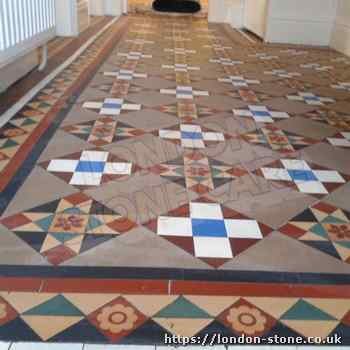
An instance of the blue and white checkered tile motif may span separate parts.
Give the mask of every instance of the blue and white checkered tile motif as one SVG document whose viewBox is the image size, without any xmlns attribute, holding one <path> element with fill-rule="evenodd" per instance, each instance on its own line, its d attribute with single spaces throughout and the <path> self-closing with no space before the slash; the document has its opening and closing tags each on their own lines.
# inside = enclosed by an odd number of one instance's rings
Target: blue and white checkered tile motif
<svg viewBox="0 0 350 350">
<path fill-rule="evenodd" d="M 173 49 L 169 48 L 165 48 L 164 51 L 168 53 L 172 53 L 177 55 L 181 55 L 194 54 L 196 53 L 196 51 L 191 49 L 179 48 L 175 48 Z"/>
<path fill-rule="evenodd" d="M 209 92 L 205 91 L 193 90 L 193 88 L 189 86 L 177 86 L 176 89 L 161 89 L 159 93 L 171 95 L 175 95 L 177 99 L 193 99 L 194 97 L 201 96 L 209 96 Z"/>
<path fill-rule="evenodd" d="M 104 76 L 113 77 L 114 77 L 118 80 L 129 80 L 129 81 L 135 78 L 147 78 L 147 74 L 143 73 L 137 73 L 131 70 L 129 70 L 121 69 L 121 70 L 113 72 L 104 72 Z"/>
<path fill-rule="evenodd" d="M 350 82 L 339 82 L 336 84 L 330 86 L 335 89 L 349 91 L 350 93 Z"/>
<path fill-rule="evenodd" d="M 311 69 L 320 72 L 326 72 L 331 70 L 335 68 L 332 66 L 326 65 L 328 66 L 322 66 L 321 64 L 315 63 L 309 63 L 307 64 L 301 64 L 300 67 L 306 69 Z"/>
<path fill-rule="evenodd" d="M 120 115 L 121 112 L 125 110 L 132 111 L 136 111 L 141 110 L 141 105 L 137 104 L 133 104 L 125 103 L 123 99 L 108 98 L 101 102 L 86 102 L 83 104 L 83 108 L 89 109 L 96 110 L 98 111 L 100 115 L 104 115 L 113 116 Z"/>
<path fill-rule="evenodd" d="M 270 71 L 265 71 L 264 73 L 265 75 L 269 75 L 276 76 L 282 78 L 289 78 L 300 77 L 301 75 L 301 73 L 297 72 L 289 72 L 285 70 L 281 69 L 278 69 Z"/>
<path fill-rule="evenodd" d="M 260 81 L 255 79 L 247 79 L 242 76 L 230 76 L 226 78 L 219 78 L 218 81 L 221 82 L 226 83 L 230 83 L 235 87 L 247 87 L 250 85 L 256 84 L 260 84 Z"/>
<path fill-rule="evenodd" d="M 170 69 L 175 71 L 176 72 L 182 72 L 195 71 L 199 71 L 200 69 L 200 67 L 196 66 L 191 66 L 187 64 L 175 64 L 173 65 L 162 65 L 162 68 L 165 69 Z"/>
<path fill-rule="evenodd" d="M 250 57 L 259 58 L 261 60 L 270 60 L 279 59 L 279 56 L 274 55 L 270 55 L 266 53 L 255 53 L 257 54 L 252 54 L 248 56 Z"/>
<path fill-rule="evenodd" d="M 259 241 L 272 232 L 271 228 L 258 222 L 235 211 L 216 203 L 209 202 L 204 199 L 192 202 L 161 216 L 147 224 L 148 227 L 159 235 L 179 246 L 191 254 L 213 266 L 217 267 L 241 253 Z"/>
<path fill-rule="evenodd" d="M 127 175 L 131 175 L 133 166 L 132 163 L 126 162 L 115 161 L 116 158 L 108 152 L 93 150 L 87 150 L 81 152 L 77 157 L 74 155 L 70 157 L 51 160 L 47 165 L 46 170 L 53 173 L 58 176 L 64 178 L 69 184 L 79 186 L 98 186 L 105 182 L 109 181 L 115 177 Z"/>
<path fill-rule="evenodd" d="M 129 60 L 138 60 L 146 58 L 148 59 L 152 58 L 152 55 L 146 54 L 141 53 L 143 52 L 134 51 L 130 51 L 132 52 L 124 53 L 118 53 L 118 56 L 123 57 L 124 57 Z"/>
<path fill-rule="evenodd" d="M 224 66 L 230 66 L 241 65 L 245 63 L 243 61 L 235 60 L 231 60 L 230 58 L 220 57 L 221 58 L 214 59 L 210 59 L 209 62 L 211 63 L 220 64 Z"/>
<path fill-rule="evenodd" d="M 270 111 L 267 106 L 255 105 L 251 105 L 246 109 L 234 109 L 233 112 L 235 116 L 252 118 L 258 123 L 272 123 L 276 121 L 273 119 L 286 119 L 290 117 L 288 113 L 284 112 L 274 111 Z"/>
<path fill-rule="evenodd" d="M 294 185 L 299 192 L 310 194 L 325 195 L 332 191 L 336 188 L 335 185 L 341 185 L 346 183 L 348 181 L 338 171 L 330 170 L 314 165 L 308 164 L 306 161 L 297 159 L 281 159 L 272 165 L 261 168 L 258 172 L 267 180 L 294 183 Z"/>
<path fill-rule="evenodd" d="M 214 143 L 221 142 L 225 141 L 225 136 L 223 133 L 211 131 L 203 131 L 201 125 L 186 124 L 182 124 L 176 129 L 163 129 L 159 130 L 159 137 L 170 140 L 174 141 L 180 145 L 185 148 L 191 148 L 196 149 L 205 148 L 207 143 Z"/>
<path fill-rule="evenodd" d="M 318 96 L 313 93 L 309 92 L 298 92 L 297 95 L 288 95 L 287 97 L 289 100 L 303 102 L 309 105 L 316 105 L 321 106 L 328 103 L 333 103 L 336 101 L 332 98 L 326 97 L 322 97 Z"/>
</svg>

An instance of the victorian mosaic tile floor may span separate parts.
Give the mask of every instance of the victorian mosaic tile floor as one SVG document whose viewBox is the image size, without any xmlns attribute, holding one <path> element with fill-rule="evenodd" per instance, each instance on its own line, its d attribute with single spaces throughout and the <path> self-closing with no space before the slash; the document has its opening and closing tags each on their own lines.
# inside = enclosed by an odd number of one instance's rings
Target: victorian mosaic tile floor
<svg viewBox="0 0 350 350">
<path fill-rule="evenodd" d="M 200 338 L 215 334 L 238 336 L 242 334 L 264 338 L 275 335 L 298 337 L 341 335 L 344 344 L 350 344 L 350 101 L 348 60 L 332 50 L 246 43 L 237 31 L 229 35 L 226 29 L 195 17 L 171 17 L 146 14 L 125 16 L 101 34 L 87 50 L 41 91 L 12 119 L 0 129 L 0 339 L 11 341 L 78 342 L 128 344 L 164 344 L 165 335 L 196 336 Z"/>
</svg>

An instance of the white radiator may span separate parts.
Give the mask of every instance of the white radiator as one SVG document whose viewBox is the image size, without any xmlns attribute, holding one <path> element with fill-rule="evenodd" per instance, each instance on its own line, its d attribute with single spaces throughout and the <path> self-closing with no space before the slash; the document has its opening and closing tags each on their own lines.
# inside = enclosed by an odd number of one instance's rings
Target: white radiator
<svg viewBox="0 0 350 350">
<path fill-rule="evenodd" d="M 0 68 L 40 46 L 55 37 L 56 33 L 55 24 L 55 0 L 0 0 Z"/>
</svg>

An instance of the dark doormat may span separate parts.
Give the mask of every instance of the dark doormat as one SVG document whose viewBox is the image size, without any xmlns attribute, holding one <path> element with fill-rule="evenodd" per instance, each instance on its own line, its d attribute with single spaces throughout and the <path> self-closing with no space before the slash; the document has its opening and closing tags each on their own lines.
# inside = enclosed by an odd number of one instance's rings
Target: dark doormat
<svg viewBox="0 0 350 350">
<path fill-rule="evenodd" d="M 195 13 L 200 11 L 201 10 L 201 6 L 197 1 L 189 0 L 155 0 L 152 5 L 154 10 L 156 11 L 165 12 L 188 13 Z"/>
</svg>

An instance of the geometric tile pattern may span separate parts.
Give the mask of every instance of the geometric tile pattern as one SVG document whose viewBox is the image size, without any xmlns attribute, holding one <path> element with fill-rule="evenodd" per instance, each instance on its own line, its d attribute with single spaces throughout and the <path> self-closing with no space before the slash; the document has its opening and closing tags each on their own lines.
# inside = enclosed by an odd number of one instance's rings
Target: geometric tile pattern
<svg viewBox="0 0 350 350">
<path fill-rule="evenodd" d="M 193 148 L 198 149 L 207 147 L 209 145 L 218 144 L 216 143 L 224 142 L 229 136 L 223 134 L 223 133 L 211 131 L 212 130 L 193 124 L 182 124 L 172 128 L 159 130 L 159 138 L 165 139 L 181 146 L 185 148 Z"/>
<path fill-rule="evenodd" d="M 233 112 L 235 116 L 252 118 L 258 123 L 273 123 L 276 121 L 273 119 L 286 119 L 290 117 L 288 113 L 284 112 L 270 111 L 267 106 L 255 105 L 250 105 L 248 110 L 246 109 L 234 109 Z"/>
<path fill-rule="evenodd" d="M 147 78 L 147 74 L 142 73 L 138 73 L 134 72 L 135 71 L 121 69 L 120 71 L 112 72 L 104 72 L 104 74 L 105 76 L 114 77 L 118 80 L 131 80 L 134 78 Z"/>
<path fill-rule="evenodd" d="M 159 175 L 164 178 L 173 182 L 181 185 L 191 191 L 201 194 L 205 194 L 226 183 L 230 182 L 234 179 L 243 175 L 248 174 L 246 170 L 233 167 L 214 159 L 209 158 L 203 154 L 197 151 L 185 151 L 184 156 L 168 162 L 153 166 L 149 170 L 154 173 Z"/>
<path fill-rule="evenodd" d="M 317 196 L 324 196 L 345 184 L 350 178 L 349 176 L 342 174 L 337 171 L 328 169 L 299 159 L 280 159 L 254 172 L 258 175 L 261 176 L 270 181 L 276 182 L 292 188 L 300 192 L 310 194 Z"/>
<path fill-rule="evenodd" d="M 349 148 L 350 146 L 350 132 L 342 132 L 338 133 L 331 138 L 327 138 L 327 140 L 330 144 L 334 146 L 339 147 Z"/>
<path fill-rule="evenodd" d="M 265 296 L 241 293 L 234 296 L 192 295 L 179 295 L 133 294 L 75 293 L 1 292 L 0 304 L 3 316 L 0 328 L 0 338 L 9 339 L 10 332 L 5 332 L 14 329 L 17 337 L 31 341 L 64 341 L 90 343 L 113 343 L 126 344 L 135 343 L 164 345 L 166 337 L 195 337 L 203 341 L 206 333 L 209 340 L 216 334 L 231 336 L 250 336 L 259 337 L 261 341 L 276 334 L 287 337 L 306 339 L 310 337 L 319 336 L 322 340 L 336 333 L 343 339 L 343 345 L 348 344 L 347 332 L 349 328 L 348 315 L 350 311 L 348 300 L 329 297 L 322 299 L 313 297 Z M 147 339 L 147 334 L 152 336 L 152 340 Z M 50 327 L 43 327 L 49 323 Z M 213 344 L 217 344 L 218 338 Z"/>
<path fill-rule="evenodd" d="M 175 95 L 177 99 L 193 99 L 194 97 L 201 96 L 209 96 L 209 95 L 208 91 L 205 91 L 193 90 L 193 88 L 189 86 L 177 86 L 177 88 L 175 89 L 161 89 L 159 93 L 164 94 Z"/>
<path fill-rule="evenodd" d="M 130 111 L 137 111 L 141 109 L 141 105 L 135 104 L 124 103 L 123 99 L 108 98 L 101 102 L 86 102 L 83 104 L 83 108 L 94 110 L 97 110 L 101 116 L 102 115 L 113 116 L 120 115 L 121 112 L 125 110 Z"/>
<path fill-rule="evenodd" d="M 82 193 L 77 193 L 64 198 L 53 201 L 28 210 L 24 212 L 2 219 L 1 223 L 49 261 L 52 265 L 57 265 L 105 242 L 115 237 L 132 229 L 136 225 L 131 221 L 123 217 Z"/>
<path fill-rule="evenodd" d="M 331 85 L 332 88 L 340 90 L 350 91 L 350 82 L 340 82 L 337 84 Z"/>
<path fill-rule="evenodd" d="M 321 106 L 326 104 L 329 103 L 333 103 L 336 101 L 332 98 L 328 97 L 320 97 L 311 92 L 298 92 L 298 94 L 296 95 L 289 95 L 286 97 L 290 100 L 303 102 L 309 105 Z"/>
<path fill-rule="evenodd" d="M 235 87 L 247 87 L 252 84 L 260 84 L 260 81 L 256 79 L 247 79 L 242 76 L 230 76 L 227 78 L 219 78 L 218 81 L 220 82 L 233 84 L 232 85 Z"/>
<path fill-rule="evenodd" d="M 123 177 L 128 176 L 135 172 L 138 168 L 134 165 L 117 157 L 112 154 L 101 149 L 96 149 L 94 150 L 82 151 L 45 162 L 40 165 L 49 172 L 54 174 L 66 182 L 79 188 L 84 188 L 92 186 L 99 186 L 110 181 L 114 181 Z"/>
<path fill-rule="evenodd" d="M 269 227 L 245 216 L 233 210 L 211 201 L 205 198 L 201 198 L 197 200 L 173 210 L 145 224 L 146 226 L 159 235 L 184 249 L 189 253 L 213 266 L 217 267 L 241 253 L 261 240 L 273 230 Z"/>
<path fill-rule="evenodd" d="M 282 130 L 273 125 L 269 124 L 265 127 L 263 127 L 253 132 L 247 133 L 241 136 L 244 140 L 250 143 L 265 146 L 270 148 L 275 151 L 280 152 L 285 155 L 293 153 L 299 150 L 312 145 L 318 142 L 318 141 L 305 137 L 296 135 Z"/>
<path fill-rule="evenodd" d="M 118 141 L 127 139 L 139 136 L 145 133 L 143 130 L 137 129 L 130 126 L 124 123 L 117 121 L 111 117 L 102 117 L 102 118 L 84 123 L 67 126 L 62 128 L 63 130 L 84 140 L 98 147 L 104 146 L 111 143 Z"/>
<path fill-rule="evenodd" d="M 328 204 L 320 202 L 301 213 L 289 221 L 286 225 L 279 229 L 279 231 L 302 242 L 307 245 L 343 261 L 350 263 L 350 213 L 346 211 Z"/>
<path fill-rule="evenodd" d="M 271 71 L 265 71 L 264 74 L 269 75 L 278 76 L 276 77 L 285 78 L 292 78 L 301 76 L 301 73 L 297 72 L 289 72 L 283 69 L 275 69 Z"/>
<path fill-rule="evenodd" d="M 307 63 L 309 64 L 304 64 L 300 65 L 301 68 L 310 69 L 314 70 L 318 72 L 326 72 L 335 68 L 332 66 L 322 66 L 321 64 L 317 63 Z"/>
</svg>

